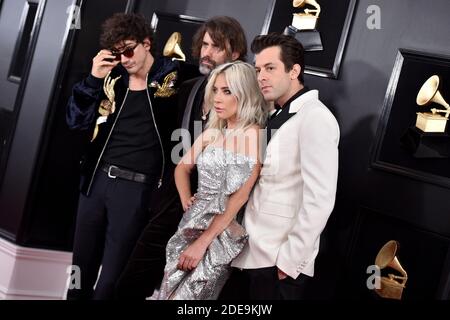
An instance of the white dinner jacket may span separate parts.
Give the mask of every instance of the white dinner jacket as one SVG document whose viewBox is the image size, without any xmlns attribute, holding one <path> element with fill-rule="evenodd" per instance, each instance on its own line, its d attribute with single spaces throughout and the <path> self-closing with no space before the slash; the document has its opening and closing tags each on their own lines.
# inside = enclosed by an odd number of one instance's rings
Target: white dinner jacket
<svg viewBox="0 0 450 320">
<path fill-rule="evenodd" d="M 289 113 L 296 113 L 279 128 L 268 143 L 261 173 L 247 204 L 243 223 L 249 235 L 248 242 L 239 256 L 232 263 L 233 267 L 249 269 L 277 266 L 295 280 L 301 272 L 309 276 L 314 276 L 314 262 L 319 249 L 319 239 L 334 206 L 338 172 L 338 145 L 340 133 L 336 119 L 324 104 L 318 100 L 318 90 L 312 90 L 303 94 L 289 104 Z"/>
</svg>

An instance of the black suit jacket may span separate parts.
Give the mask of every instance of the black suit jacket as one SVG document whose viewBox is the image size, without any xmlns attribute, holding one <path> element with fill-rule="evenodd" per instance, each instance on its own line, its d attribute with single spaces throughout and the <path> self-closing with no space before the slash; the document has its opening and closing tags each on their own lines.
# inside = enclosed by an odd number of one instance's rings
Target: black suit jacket
<svg viewBox="0 0 450 320">
<path fill-rule="evenodd" d="M 151 222 L 161 224 L 163 219 L 166 223 L 168 220 L 177 225 L 182 216 L 183 211 L 174 179 L 174 170 L 176 163 L 171 163 L 172 168 L 166 171 L 163 184 L 161 188 L 154 192 L 152 214 Z M 190 108 L 189 130 L 191 137 L 191 146 L 194 140 L 194 120 L 201 121 L 205 87 L 207 82 L 205 76 L 202 76 L 184 81 L 180 86 L 178 93 L 177 118 L 178 127 L 180 128 L 183 121 L 183 117 L 186 112 L 186 109 Z M 198 184 L 198 179 L 197 170 L 192 170 L 190 182 L 192 193 L 196 192 Z M 202 81 L 200 86 L 193 97 L 192 104 L 187 104 L 193 88 L 198 81 Z M 175 144 L 179 142 L 175 140 Z"/>
<path fill-rule="evenodd" d="M 178 122 L 180 127 L 183 127 L 183 122 L 188 123 L 188 127 L 184 129 L 188 129 L 191 136 L 191 146 L 196 138 L 194 130 L 194 121 L 202 121 L 201 117 L 202 115 L 202 105 L 204 100 L 204 96 L 207 79 L 205 76 L 200 76 L 189 80 L 182 83 L 179 90 L 178 101 Z M 188 120 L 186 117 L 189 115 Z M 194 93 L 193 89 L 196 89 Z M 193 97 L 190 97 L 192 93 Z"/>
</svg>

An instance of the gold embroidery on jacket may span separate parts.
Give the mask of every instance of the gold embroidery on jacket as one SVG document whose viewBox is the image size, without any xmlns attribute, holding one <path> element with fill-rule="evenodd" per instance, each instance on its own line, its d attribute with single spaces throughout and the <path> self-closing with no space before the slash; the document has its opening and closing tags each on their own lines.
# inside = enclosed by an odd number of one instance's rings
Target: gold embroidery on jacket
<svg viewBox="0 0 450 320">
<path fill-rule="evenodd" d="M 165 76 L 165 77 L 161 86 L 157 81 L 153 81 L 150 85 L 150 87 L 153 87 L 157 89 L 154 95 L 154 97 L 166 98 L 171 96 L 175 94 L 177 90 L 174 88 L 175 84 L 175 82 L 177 79 L 177 71 L 173 71 Z"/>
<path fill-rule="evenodd" d="M 111 71 L 105 76 L 103 88 L 104 92 L 108 99 L 103 99 L 100 103 L 98 111 L 101 116 L 97 117 L 96 124 L 91 141 L 91 142 L 95 139 L 98 134 L 99 129 L 99 125 L 106 122 L 108 116 L 115 112 L 115 97 L 114 86 L 117 81 L 121 76 L 117 77 L 113 79 L 110 75 Z"/>
</svg>

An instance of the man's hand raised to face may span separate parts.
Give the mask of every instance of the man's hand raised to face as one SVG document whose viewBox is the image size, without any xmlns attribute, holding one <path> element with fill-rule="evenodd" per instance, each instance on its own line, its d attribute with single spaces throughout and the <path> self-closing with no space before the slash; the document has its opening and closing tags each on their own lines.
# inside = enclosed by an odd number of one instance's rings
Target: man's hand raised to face
<svg viewBox="0 0 450 320">
<path fill-rule="evenodd" d="M 92 66 L 91 73 L 94 77 L 103 79 L 112 69 L 120 63 L 120 60 L 115 60 L 116 57 L 112 54 L 110 50 L 103 49 L 98 52 L 96 56 L 92 59 Z"/>
</svg>

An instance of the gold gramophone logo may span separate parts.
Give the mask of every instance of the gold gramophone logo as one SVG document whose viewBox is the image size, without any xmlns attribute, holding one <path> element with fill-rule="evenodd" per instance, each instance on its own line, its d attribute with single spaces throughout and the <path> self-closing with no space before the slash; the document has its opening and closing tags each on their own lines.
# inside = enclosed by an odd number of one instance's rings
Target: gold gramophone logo
<svg viewBox="0 0 450 320">
<path fill-rule="evenodd" d="M 301 13 L 294 13 L 293 15 L 292 26 L 299 30 L 313 30 L 316 28 L 319 17 L 321 10 L 320 5 L 314 0 L 293 0 L 293 7 L 299 8 L 303 8 L 307 5 L 311 6 L 315 9 L 311 9 L 307 8 L 303 10 L 305 11 Z"/>
<path fill-rule="evenodd" d="M 181 33 L 177 32 L 173 32 L 167 41 L 165 46 L 163 50 L 163 55 L 167 57 L 172 57 L 172 60 L 175 60 L 186 61 L 186 57 L 181 48 L 181 42 L 182 38 Z"/>
<path fill-rule="evenodd" d="M 374 263 L 379 267 L 382 272 L 386 271 L 388 276 L 380 276 L 380 287 L 375 289 L 376 293 L 383 298 L 395 299 L 400 300 L 408 278 L 406 272 L 401 265 L 396 255 L 400 244 L 394 240 L 390 240 L 380 250 L 377 255 Z"/>
<path fill-rule="evenodd" d="M 284 29 L 283 34 L 295 37 L 303 46 L 306 51 L 319 51 L 323 50 L 323 46 L 320 33 L 316 28 L 318 23 L 319 16 L 321 11 L 321 7 L 317 1 L 313 0 L 293 0 L 293 7 L 304 9 L 302 12 L 293 13 L 292 23 Z"/>
<path fill-rule="evenodd" d="M 91 142 L 95 139 L 98 133 L 99 129 L 99 125 L 107 121 L 109 115 L 115 112 L 115 97 L 114 86 L 117 81 L 121 76 L 112 79 L 110 75 L 110 71 L 104 79 L 103 89 L 107 99 L 102 100 L 99 107 L 98 111 L 100 115 L 97 119 L 96 124 L 92 138 Z"/>
<path fill-rule="evenodd" d="M 436 132 L 441 133 L 445 132 L 447 123 L 450 113 L 450 107 L 443 97 L 439 89 L 441 81 L 439 75 L 434 75 L 427 79 L 420 89 L 415 102 L 420 106 L 424 106 L 435 103 L 444 107 L 445 109 L 432 108 L 430 112 L 417 112 L 416 127 L 420 129 L 424 132 Z"/>
</svg>

